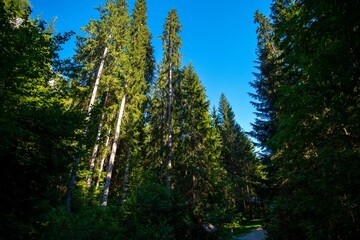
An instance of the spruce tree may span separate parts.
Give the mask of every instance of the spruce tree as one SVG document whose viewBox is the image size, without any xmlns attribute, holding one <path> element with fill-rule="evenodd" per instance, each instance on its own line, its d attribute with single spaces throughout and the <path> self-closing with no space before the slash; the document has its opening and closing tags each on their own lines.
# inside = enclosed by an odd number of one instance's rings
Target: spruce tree
<svg viewBox="0 0 360 240">
<path fill-rule="evenodd" d="M 174 123 L 174 128 L 178 129 L 174 135 L 174 141 L 176 145 L 174 152 L 174 183 L 176 186 L 176 190 L 190 206 L 190 210 L 193 215 L 199 221 L 205 217 L 205 214 L 214 209 L 214 202 L 211 196 L 215 195 L 219 192 L 218 188 L 223 180 L 224 170 L 219 162 L 220 147 L 217 141 L 213 141 L 216 137 L 209 112 L 209 103 L 206 99 L 205 90 L 192 64 L 182 68 L 179 80 L 175 86 L 176 95 L 174 100 L 176 105 L 179 106 L 178 111 L 174 114 L 176 119 Z"/>
<path fill-rule="evenodd" d="M 239 210 L 244 211 L 246 214 L 251 215 L 249 204 L 250 198 L 256 196 L 253 187 L 254 178 L 256 175 L 256 169 L 258 164 L 251 141 L 249 139 L 245 134 L 235 119 L 235 115 L 229 103 L 224 94 L 221 94 L 218 110 L 217 121 L 217 126 L 221 135 L 222 141 L 221 157 L 225 168 L 228 173 L 235 199 L 234 200 L 235 207 Z"/>
<path fill-rule="evenodd" d="M 359 124 L 358 118 L 359 84 L 359 40 L 357 14 L 355 9 L 359 8 L 359 1 L 300 1 L 275 1 L 272 9 L 277 45 L 281 52 L 281 75 L 289 81 L 276 90 L 282 94 L 276 101 L 278 121 L 276 133 L 270 139 L 274 148 L 272 161 L 276 168 L 274 183 L 278 188 L 272 206 L 272 211 L 269 234 L 272 239 L 355 239 L 359 232 L 359 195 L 357 189 L 359 185 Z"/>
<path fill-rule="evenodd" d="M 272 21 L 263 14 L 256 10 L 254 21 L 258 25 L 257 30 L 257 65 L 256 67 L 258 71 L 254 73 L 255 79 L 250 84 L 254 89 L 256 93 L 248 93 L 255 100 L 251 101 L 256 110 L 256 120 L 251 124 L 253 129 L 249 134 L 257 141 L 255 144 L 260 150 L 259 157 L 266 173 L 266 179 L 262 179 L 257 192 L 265 208 L 269 205 L 272 198 L 276 193 L 274 186 L 271 182 L 275 171 L 275 166 L 270 159 L 275 150 L 273 145 L 271 139 L 275 134 L 277 130 L 278 118 L 278 107 L 276 104 L 281 95 L 279 89 L 286 81 L 281 74 L 281 53 L 275 41 L 274 33 L 275 29 Z"/>
<path fill-rule="evenodd" d="M 124 174 L 119 183 L 122 187 L 122 199 L 125 200 L 127 192 L 133 178 L 141 178 L 141 168 L 145 157 L 142 152 L 146 149 L 144 135 L 145 116 L 147 96 L 153 76 L 154 68 L 154 64 L 153 49 L 151 45 L 151 35 L 147 25 L 147 10 L 146 1 L 140 0 L 135 3 L 135 5 L 130 22 L 130 31 L 131 41 L 129 51 L 131 66 L 131 71 L 130 76 L 132 83 L 131 93 L 129 96 L 127 106 L 128 111 L 124 119 L 124 133 L 122 137 L 121 143 L 124 147 L 119 150 L 125 164 L 121 169 Z"/>
<path fill-rule="evenodd" d="M 77 66 L 80 70 L 77 77 L 78 86 L 85 88 L 86 94 L 78 96 L 81 100 L 79 105 L 86 111 L 86 116 L 84 120 L 83 135 L 78 144 L 78 153 L 75 157 L 70 178 L 65 197 L 65 206 L 70 209 L 72 195 L 78 176 L 79 167 L 89 145 L 95 141 L 89 141 L 92 137 L 96 138 L 95 144 L 90 159 L 88 169 L 90 170 L 87 177 L 87 187 L 90 188 L 92 180 L 92 176 L 94 168 L 101 132 L 103 118 L 98 124 L 97 119 L 97 115 L 90 117 L 93 111 L 100 103 L 98 95 L 104 95 L 104 83 L 99 81 L 110 67 L 108 61 L 105 67 L 106 59 L 108 56 L 110 32 L 107 25 L 109 25 L 106 9 L 100 9 L 101 13 L 100 20 L 91 20 L 83 30 L 87 35 L 84 37 L 78 37 L 76 53 L 74 60 Z M 98 128 L 96 137 L 90 134 L 95 128 L 91 126 L 98 125 Z M 86 95 L 87 92 L 90 96 Z"/>
<path fill-rule="evenodd" d="M 159 71 L 160 71 L 159 78 L 154 89 L 152 104 L 152 108 L 157 108 L 153 110 L 158 112 L 156 117 L 154 112 L 150 113 L 154 116 L 152 120 L 152 128 L 159 133 L 154 142 L 155 143 L 160 141 L 160 145 L 153 150 L 153 154 L 160 156 L 162 162 L 165 166 L 166 177 L 166 186 L 169 192 L 171 188 L 171 180 L 173 160 L 173 102 L 174 92 L 173 85 L 178 73 L 180 65 L 180 55 L 179 51 L 181 47 L 181 39 L 179 35 L 181 27 L 175 8 L 168 13 L 166 18 L 166 22 L 163 27 L 163 35 L 159 37 L 163 40 L 163 59 Z"/>
<path fill-rule="evenodd" d="M 126 0 L 108 1 L 108 8 L 111 14 L 109 17 L 109 21 L 111 25 L 111 33 L 113 40 L 113 45 L 111 54 L 114 66 L 110 77 L 111 81 L 117 81 L 113 86 L 117 100 L 121 95 L 121 103 L 119 107 L 115 102 L 115 109 L 117 110 L 115 116 L 117 115 L 114 136 L 110 152 L 103 192 L 100 205 L 104 207 L 107 206 L 108 199 L 110 188 L 110 186 L 117 150 L 120 134 L 121 126 L 124 114 L 128 94 L 130 97 L 132 88 L 136 87 L 131 76 L 131 65 L 129 53 L 130 45 L 129 22 L 128 6 Z"/>
<path fill-rule="evenodd" d="M 0 219 L 1 223 L 0 232 L 1 237 L 7 239 L 31 239 L 40 234 L 41 224 L 52 208 L 60 204 L 65 186 L 64 182 L 70 169 L 68 167 L 73 156 L 74 148 L 71 142 L 80 126 L 81 115 L 71 106 L 72 98 L 70 86 L 60 70 L 65 63 L 59 59 L 58 52 L 62 45 L 72 34 L 62 34 L 54 35 L 52 31 L 53 25 L 48 25 L 40 19 L 30 20 L 30 8 L 14 8 L 21 1 L 6 1 L 9 5 L 5 6 L 4 1 L 0 1 L 0 23 L 1 27 L 0 38 L 0 125 L 0 157 L 2 161 L 2 167 L 5 171 L 0 175 L 2 192 L 0 196 L 1 204 L 0 208 L 1 214 Z M 20 18 L 22 21 L 13 21 Z"/>
<path fill-rule="evenodd" d="M 265 157 L 271 154 L 271 148 L 269 140 L 272 135 L 274 135 L 276 128 L 276 108 L 275 103 L 278 96 L 279 95 L 277 89 L 281 83 L 279 75 L 280 66 L 278 57 L 280 56 L 280 52 L 276 47 L 274 40 L 274 28 L 272 22 L 261 13 L 257 11 L 254 18 L 254 22 L 258 24 L 257 33 L 258 34 L 257 55 L 258 60 L 256 60 L 258 72 L 254 73 L 255 78 L 254 82 L 250 82 L 251 86 L 255 89 L 255 93 L 250 93 L 250 96 L 255 100 L 251 102 L 256 110 L 256 118 L 254 123 L 252 123 L 253 130 L 251 134 L 258 142 L 258 146 L 262 148 L 265 159 Z"/>
</svg>

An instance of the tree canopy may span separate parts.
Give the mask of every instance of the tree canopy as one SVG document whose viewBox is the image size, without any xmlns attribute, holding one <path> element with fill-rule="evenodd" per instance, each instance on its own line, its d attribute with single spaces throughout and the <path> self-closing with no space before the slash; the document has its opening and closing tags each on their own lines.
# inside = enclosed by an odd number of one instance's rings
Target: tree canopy
<svg viewBox="0 0 360 240">
<path fill-rule="evenodd" d="M 30 19 L 31 7 L 28 1 L 0 0 L 0 158 L 2 162 L 0 206 L 0 238 L 9 239 L 209 239 L 231 239 L 233 230 L 250 220 L 263 218 L 269 239 L 357 239 L 360 232 L 360 165 L 359 159 L 360 67 L 359 1 L 307 1 L 273 0 L 270 17 L 256 11 L 253 22 L 257 25 L 257 58 L 251 96 L 256 115 L 252 131 L 247 134 L 237 121 L 233 109 L 225 94 L 221 94 L 219 104 L 212 108 L 194 64 L 183 64 L 181 50 L 183 44 L 181 18 L 175 8 L 171 9 L 164 20 L 162 36 L 162 59 L 156 63 L 151 31 L 148 26 L 147 0 L 137 0 L 131 10 L 126 0 L 107 0 L 98 9 L 99 17 L 89 21 L 76 38 L 76 51 L 70 59 L 60 59 L 58 53 L 74 33 L 54 34 L 55 23 L 48 24 L 39 18 Z M 216 234 L 205 227 L 215 225 Z"/>
<path fill-rule="evenodd" d="M 258 13 L 255 18 L 259 25 L 258 67 L 260 71 L 256 74 L 257 79 L 252 83 L 256 90 L 255 98 L 259 101 L 256 105 L 258 112 L 258 119 L 254 125 L 254 134 L 262 145 L 270 152 L 268 164 L 272 192 L 269 196 L 271 203 L 269 221 L 269 239 L 353 239 L 359 232 L 359 197 L 354 187 L 359 185 L 359 160 L 358 121 L 353 120 L 358 118 L 359 60 L 359 37 L 358 30 L 359 26 L 358 15 L 354 10 L 360 6 L 358 1 L 280 1 L 273 1 L 271 19 L 266 19 Z"/>
</svg>

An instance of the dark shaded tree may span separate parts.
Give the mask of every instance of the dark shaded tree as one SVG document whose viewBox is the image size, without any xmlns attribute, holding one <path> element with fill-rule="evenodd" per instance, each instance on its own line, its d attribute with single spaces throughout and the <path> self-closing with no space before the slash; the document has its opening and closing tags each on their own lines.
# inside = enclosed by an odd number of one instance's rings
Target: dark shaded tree
<svg viewBox="0 0 360 240">
<path fill-rule="evenodd" d="M 73 158 L 74 148 L 71 143 L 75 136 L 75 132 L 80 126 L 81 115 L 71 107 L 71 92 L 65 78 L 56 70 L 61 68 L 62 63 L 59 59 L 57 53 L 61 48 L 61 44 L 67 40 L 71 34 L 53 35 L 52 26 L 46 27 L 46 23 L 38 19 L 29 20 L 30 9 L 18 9 L 14 1 L 7 1 L 9 5 L 5 8 L 4 1 L 0 1 L 0 24 L 2 29 L 0 35 L 0 69 L 0 120 L 1 124 L 0 131 L 1 136 L 0 145 L 3 173 L 0 177 L 2 191 L 1 196 L 1 220 L 0 235 L 7 239 L 31 238 L 40 232 L 46 216 L 52 206 L 59 204 L 64 193 L 65 183 L 69 169 L 69 161 Z"/>
<path fill-rule="evenodd" d="M 281 51 L 281 75 L 288 80 L 279 89 L 281 96 L 276 102 L 278 120 L 276 132 L 270 139 L 273 151 L 272 161 L 276 168 L 274 182 L 278 190 L 274 199 L 269 231 L 271 239 L 354 239 L 359 233 L 359 195 L 357 189 L 359 185 L 359 124 L 357 120 L 359 116 L 359 29 L 359 16 L 356 11 L 359 7 L 359 1 L 280 1 L 273 1 L 272 14 L 275 30 L 275 37 L 278 47 Z"/>
<path fill-rule="evenodd" d="M 243 212 L 251 217 L 251 210 L 249 204 L 251 198 L 256 197 L 256 193 L 254 191 L 256 171 L 258 163 L 254 151 L 253 146 L 250 140 L 245 134 L 238 123 L 235 120 L 235 115 L 229 103 L 224 94 L 221 94 L 218 110 L 216 117 L 217 124 L 222 140 L 221 159 L 228 174 L 230 184 L 232 189 L 233 197 L 232 201 L 237 210 Z"/>
<path fill-rule="evenodd" d="M 172 9 L 168 14 L 166 21 L 163 27 L 163 35 L 159 37 L 163 40 L 163 59 L 161 64 L 159 67 L 159 75 L 152 92 L 151 108 L 150 113 L 151 132 L 154 133 L 152 143 L 153 147 L 152 152 L 154 159 L 154 167 L 155 167 L 165 174 L 165 180 L 167 188 L 170 192 L 171 186 L 171 180 L 173 160 L 173 126 L 174 116 L 173 118 L 174 105 L 173 101 L 175 93 L 174 92 L 174 85 L 179 75 L 179 71 L 181 60 L 180 52 L 179 51 L 181 47 L 181 38 L 179 35 L 181 27 L 177 13 L 175 9 Z"/>
</svg>

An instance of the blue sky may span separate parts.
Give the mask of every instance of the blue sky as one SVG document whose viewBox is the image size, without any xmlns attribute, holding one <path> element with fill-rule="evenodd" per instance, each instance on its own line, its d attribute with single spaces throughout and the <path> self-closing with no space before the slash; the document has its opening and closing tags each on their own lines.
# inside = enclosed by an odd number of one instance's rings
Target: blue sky
<svg viewBox="0 0 360 240">
<path fill-rule="evenodd" d="M 237 121 L 245 131 L 251 131 L 250 123 L 254 121 L 254 109 L 250 103 L 251 99 L 247 93 L 255 91 L 248 85 L 254 78 L 252 72 L 256 71 L 254 67 L 256 58 L 256 26 L 253 22 L 253 16 L 257 9 L 268 16 L 271 0 L 151 0 L 147 0 L 148 8 L 148 24 L 153 35 L 153 45 L 155 49 L 155 56 L 158 63 L 162 58 L 161 40 L 157 38 L 162 34 L 162 27 L 169 10 L 176 8 L 183 28 L 181 34 L 183 47 L 180 51 L 183 55 L 182 62 L 185 66 L 191 61 L 206 89 L 206 93 L 212 106 L 218 104 L 222 92 L 226 95 L 235 113 Z M 61 32 L 73 30 L 78 34 L 82 34 L 80 28 L 86 25 L 90 19 L 97 19 L 100 13 L 94 8 L 106 0 L 30 0 L 34 16 L 39 15 L 45 20 L 49 22 L 55 17 L 57 17 L 55 28 L 57 32 Z M 61 56 L 66 57 L 72 56 L 74 52 L 74 37 L 72 42 L 66 44 Z M 127 0 L 131 10 L 136 0 Z"/>
</svg>

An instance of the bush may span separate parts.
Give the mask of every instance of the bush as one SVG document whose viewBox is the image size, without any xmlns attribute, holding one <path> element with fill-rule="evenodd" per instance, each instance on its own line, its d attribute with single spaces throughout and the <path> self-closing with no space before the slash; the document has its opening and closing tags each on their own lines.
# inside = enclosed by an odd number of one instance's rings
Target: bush
<svg viewBox="0 0 360 240">
<path fill-rule="evenodd" d="M 50 213 L 49 220 L 46 224 L 46 227 L 42 239 L 84 239 L 126 239 L 124 236 L 123 221 L 122 217 L 123 213 L 120 207 L 108 207 L 104 208 L 98 207 L 92 207 L 94 208 L 84 210 L 75 215 L 75 214 L 70 213 L 63 208 L 56 208 Z"/>
</svg>

